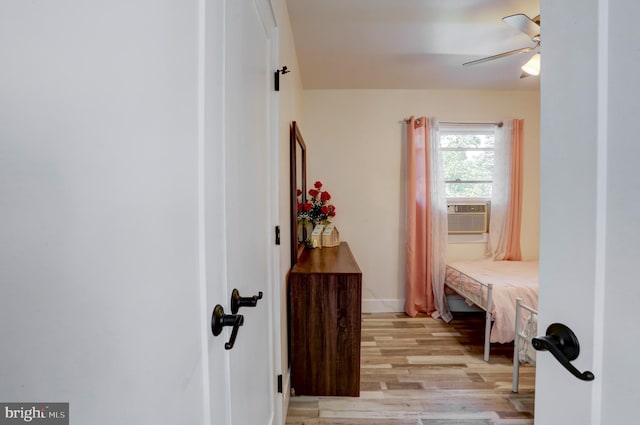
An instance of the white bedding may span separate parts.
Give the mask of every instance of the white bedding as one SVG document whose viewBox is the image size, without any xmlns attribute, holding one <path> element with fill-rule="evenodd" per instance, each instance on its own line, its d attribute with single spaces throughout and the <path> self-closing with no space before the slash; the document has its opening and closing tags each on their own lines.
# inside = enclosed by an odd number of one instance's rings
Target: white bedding
<svg viewBox="0 0 640 425">
<path fill-rule="evenodd" d="M 447 267 L 447 284 L 462 295 L 469 294 L 472 300 L 474 294 L 486 299 L 486 293 L 482 293 L 479 285 L 468 280 L 462 285 L 451 284 L 456 274 L 448 269 L 454 269 L 463 273 L 476 281 L 493 284 L 491 316 L 493 320 L 490 342 L 506 343 L 513 341 L 515 334 L 515 312 L 516 298 L 522 298 L 522 302 L 537 310 L 538 292 L 538 261 L 504 261 L 482 260 L 480 261 L 461 261 L 449 263 Z"/>
</svg>

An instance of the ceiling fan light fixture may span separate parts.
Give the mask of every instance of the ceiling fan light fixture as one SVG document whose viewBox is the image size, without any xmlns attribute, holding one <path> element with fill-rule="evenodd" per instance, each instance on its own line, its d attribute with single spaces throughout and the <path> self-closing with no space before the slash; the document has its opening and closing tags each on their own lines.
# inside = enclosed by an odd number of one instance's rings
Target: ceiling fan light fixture
<svg viewBox="0 0 640 425">
<path fill-rule="evenodd" d="M 540 53 L 536 53 L 535 55 L 531 57 L 529 61 L 524 65 L 523 65 L 521 69 L 528 74 L 536 76 L 540 74 Z"/>
</svg>

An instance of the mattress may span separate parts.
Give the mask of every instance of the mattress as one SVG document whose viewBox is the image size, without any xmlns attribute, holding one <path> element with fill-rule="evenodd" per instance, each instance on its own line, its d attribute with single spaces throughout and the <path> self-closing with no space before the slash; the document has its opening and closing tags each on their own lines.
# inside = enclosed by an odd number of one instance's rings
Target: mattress
<svg viewBox="0 0 640 425">
<path fill-rule="evenodd" d="M 538 292 L 538 261 L 503 261 L 481 260 L 479 261 L 458 261 L 447 264 L 446 279 L 445 283 L 466 299 L 486 310 L 488 289 L 486 285 L 493 283 L 491 316 L 493 323 L 489 342 L 507 343 L 513 341 L 515 334 L 515 312 L 516 298 L 521 298 L 525 304 L 537 310 Z"/>
</svg>

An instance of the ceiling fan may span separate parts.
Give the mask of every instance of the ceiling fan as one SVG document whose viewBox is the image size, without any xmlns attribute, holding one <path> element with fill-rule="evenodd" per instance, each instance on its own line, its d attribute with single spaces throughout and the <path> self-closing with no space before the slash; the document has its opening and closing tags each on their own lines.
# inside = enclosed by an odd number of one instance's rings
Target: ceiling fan
<svg viewBox="0 0 640 425">
<path fill-rule="evenodd" d="M 525 53 L 535 50 L 540 46 L 540 14 L 532 19 L 524 14 L 515 14 L 509 16 L 503 17 L 502 21 L 508 24 L 529 36 L 535 44 L 534 46 L 522 48 L 505 52 L 476 60 L 464 63 L 463 66 L 474 65 L 518 54 Z M 538 75 L 540 71 L 540 53 L 536 53 L 522 68 L 524 71 L 520 78 L 526 77 L 530 75 Z"/>
</svg>

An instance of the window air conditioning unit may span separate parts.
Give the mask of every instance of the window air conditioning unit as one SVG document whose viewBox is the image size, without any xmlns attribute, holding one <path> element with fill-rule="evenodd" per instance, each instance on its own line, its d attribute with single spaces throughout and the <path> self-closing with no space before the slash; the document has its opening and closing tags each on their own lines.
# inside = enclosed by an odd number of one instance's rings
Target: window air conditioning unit
<svg viewBox="0 0 640 425">
<path fill-rule="evenodd" d="M 488 232 L 488 216 L 489 210 L 488 203 L 467 203 L 463 204 L 448 204 L 448 234 L 479 234 Z"/>
</svg>

